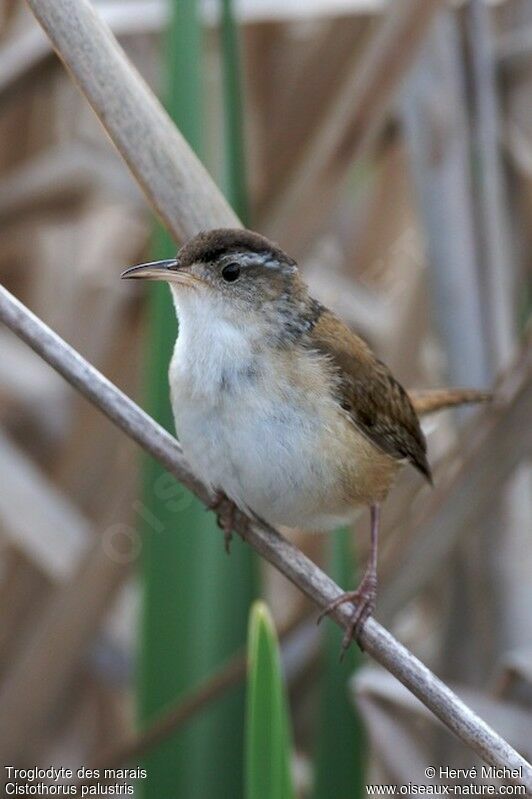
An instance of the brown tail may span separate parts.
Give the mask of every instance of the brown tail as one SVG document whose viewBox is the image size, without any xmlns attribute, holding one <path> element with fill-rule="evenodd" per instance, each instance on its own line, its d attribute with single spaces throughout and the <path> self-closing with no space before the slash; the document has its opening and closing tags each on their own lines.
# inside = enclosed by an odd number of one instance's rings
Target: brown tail
<svg viewBox="0 0 532 799">
<path fill-rule="evenodd" d="M 412 390 L 408 392 L 413 405 L 418 415 L 425 415 L 430 413 L 448 408 L 465 404 L 487 402 L 491 401 L 493 397 L 491 393 L 484 391 L 469 389 L 453 388 L 449 389 Z"/>
</svg>

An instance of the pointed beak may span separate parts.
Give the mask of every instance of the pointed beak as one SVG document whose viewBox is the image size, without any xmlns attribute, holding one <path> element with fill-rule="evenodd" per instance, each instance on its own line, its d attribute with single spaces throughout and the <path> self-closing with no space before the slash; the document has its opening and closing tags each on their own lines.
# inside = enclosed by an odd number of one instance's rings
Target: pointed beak
<svg viewBox="0 0 532 799">
<path fill-rule="evenodd" d="M 176 258 L 172 259 L 150 262 L 131 267 L 122 272 L 120 277 L 123 279 L 139 279 L 160 280 L 167 281 L 171 279 L 171 273 L 177 271 L 179 267 L 178 262 Z"/>
</svg>

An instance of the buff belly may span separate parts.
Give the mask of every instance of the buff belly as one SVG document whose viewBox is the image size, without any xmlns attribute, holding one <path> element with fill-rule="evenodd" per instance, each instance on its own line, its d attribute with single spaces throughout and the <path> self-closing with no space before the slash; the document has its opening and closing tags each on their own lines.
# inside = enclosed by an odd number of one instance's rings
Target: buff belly
<svg viewBox="0 0 532 799">
<path fill-rule="evenodd" d="M 251 511 L 271 524 L 314 530 L 328 530 L 353 520 L 358 508 L 384 499 L 401 464 L 374 447 L 355 427 L 333 398 L 325 377 L 320 384 L 314 373 L 308 381 L 297 364 L 293 364 L 292 373 L 274 364 L 271 369 L 258 372 L 249 367 L 219 381 L 216 391 L 201 390 L 191 379 L 189 371 L 177 352 L 170 373 L 173 405 L 177 431 L 185 454 L 197 476 L 215 491 L 222 490 L 243 510 Z M 280 384 L 275 376 L 280 374 L 290 376 Z"/>
</svg>

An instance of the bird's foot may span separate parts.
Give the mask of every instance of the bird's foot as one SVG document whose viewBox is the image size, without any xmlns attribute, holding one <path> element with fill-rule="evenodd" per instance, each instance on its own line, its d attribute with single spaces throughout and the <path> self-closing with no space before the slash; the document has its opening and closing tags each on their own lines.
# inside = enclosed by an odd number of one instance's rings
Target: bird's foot
<svg viewBox="0 0 532 799">
<path fill-rule="evenodd" d="M 226 497 L 226 495 L 220 492 L 216 496 L 208 508 L 216 513 L 217 523 L 224 534 L 224 546 L 227 554 L 230 554 L 230 548 L 233 535 L 233 531 L 235 519 L 235 515 L 237 511 L 235 503 Z"/>
<path fill-rule="evenodd" d="M 363 649 L 359 639 L 364 626 L 367 620 L 374 612 L 376 603 L 376 589 L 377 585 L 376 576 L 372 573 L 366 573 L 357 589 L 340 595 L 324 609 L 318 618 L 318 624 L 328 615 L 341 605 L 349 602 L 354 606 L 354 610 L 345 632 L 342 642 L 341 658 L 353 640 L 357 640 L 359 647 Z"/>
<path fill-rule="evenodd" d="M 232 500 L 220 491 L 209 505 L 209 509 L 216 513 L 217 523 L 224 534 L 224 544 L 227 554 L 230 554 L 230 548 L 234 529 L 240 516 L 244 516 Z"/>
</svg>

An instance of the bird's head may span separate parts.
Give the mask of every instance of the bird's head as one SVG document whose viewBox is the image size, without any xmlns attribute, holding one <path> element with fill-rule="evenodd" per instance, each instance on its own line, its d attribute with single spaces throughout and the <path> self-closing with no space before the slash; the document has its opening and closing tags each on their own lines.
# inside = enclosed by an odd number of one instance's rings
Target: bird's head
<svg viewBox="0 0 532 799">
<path fill-rule="evenodd" d="M 296 262 L 268 239 L 256 233 L 241 229 L 216 229 L 199 234 L 184 244 L 174 259 L 143 264 L 131 268 L 122 273 L 122 278 L 160 280 L 169 282 L 179 314 L 186 316 L 191 310 L 196 316 L 200 308 L 214 317 L 245 323 L 252 317 L 274 324 L 282 324 L 285 317 L 291 317 L 300 312 L 308 297 L 305 286 L 299 277 Z"/>
</svg>

